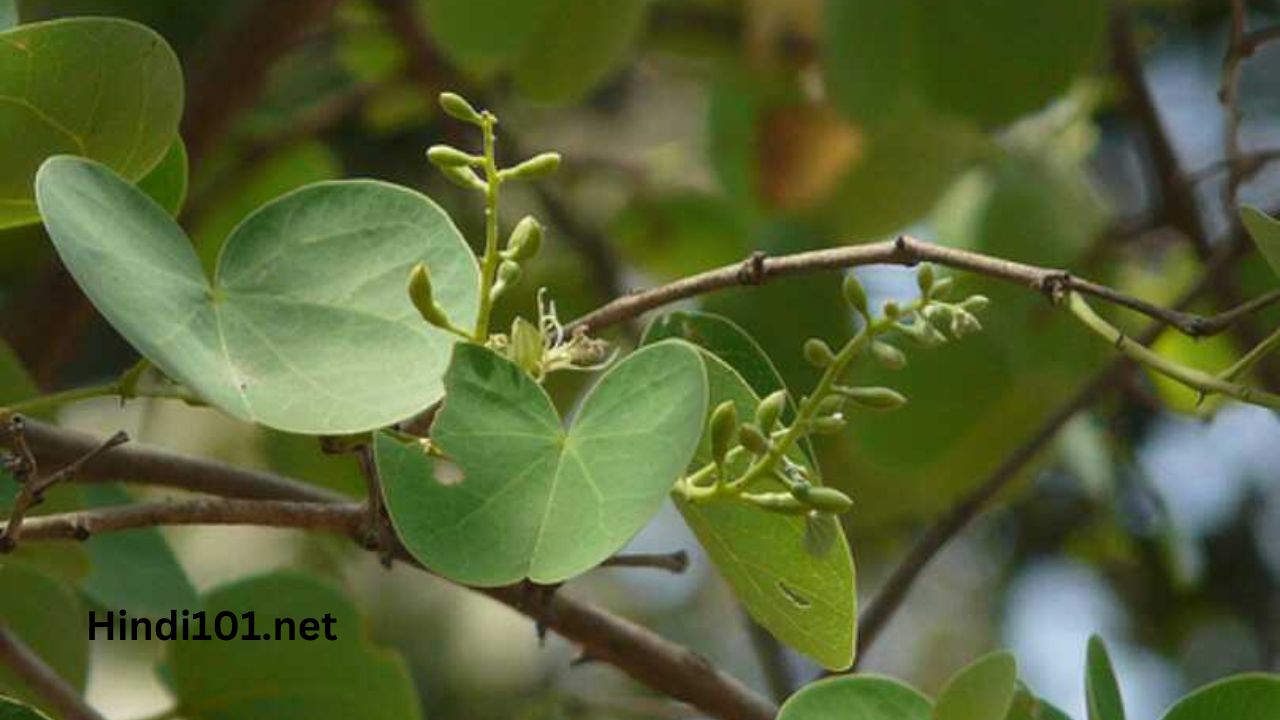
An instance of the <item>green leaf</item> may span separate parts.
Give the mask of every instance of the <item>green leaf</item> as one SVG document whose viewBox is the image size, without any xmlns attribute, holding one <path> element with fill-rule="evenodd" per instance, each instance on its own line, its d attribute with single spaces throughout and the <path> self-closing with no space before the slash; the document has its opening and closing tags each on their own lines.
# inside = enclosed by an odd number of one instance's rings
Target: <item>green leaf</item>
<svg viewBox="0 0 1280 720">
<path fill-rule="evenodd" d="M 527 577 L 538 583 L 555 583 L 594 567 L 622 547 L 654 514 L 693 455 L 706 414 L 706 375 L 696 350 L 672 340 L 636 351 L 607 372 L 585 398 L 571 427 L 566 431 L 545 391 L 513 363 L 482 347 L 460 343 L 445 378 L 447 399 L 432 428 L 432 441 L 461 469 L 462 479 L 448 485 L 433 478 L 433 463 L 418 449 L 380 435 L 375 446 L 391 519 L 409 551 L 428 568 L 461 583 L 482 586 L 505 585 Z"/>
<path fill-rule="evenodd" d="M 1071 81 L 1088 70 L 1099 49 L 1108 13 L 1104 0 L 1053 0 L 1031 4 L 1016 0 L 987 0 L 965 3 L 945 3 L 917 0 L 888 3 L 875 0 L 826 0 L 824 55 L 828 84 L 835 104 L 851 117 L 870 123 L 888 123 L 905 107 L 921 104 L 948 113 L 965 116 L 987 125 L 1001 124 L 1041 107 L 1068 88 Z"/>
<path fill-rule="evenodd" d="M 0 720 L 50 720 L 48 716 L 29 706 L 12 699 L 0 696 Z M 5 0 L 0 0 L 0 9 L 2 11 Z"/>
<path fill-rule="evenodd" d="M 933 710 L 933 720 L 990 720 L 1004 718 L 1008 713 L 1014 698 L 1017 680 L 1017 667 L 1013 655 L 1007 652 L 995 652 L 982 657 L 960 671 L 950 679 L 939 695 Z"/>
<path fill-rule="evenodd" d="M 188 187 L 188 158 L 185 146 L 181 138 L 176 138 L 164 156 L 154 168 L 137 182 L 137 186 L 159 204 L 173 216 L 178 217 L 186 198 Z"/>
<path fill-rule="evenodd" d="M 172 608 L 194 608 L 198 601 L 195 591 L 165 538 L 157 528 L 145 528 L 94 536 L 85 544 L 90 557 L 92 570 L 80 588 L 99 607 L 115 610 L 124 609 L 132 616 L 166 616 Z M 87 506 L 100 508 L 129 504 L 133 498 L 119 486 L 111 484 L 93 484 L 84 486 L 83 491 Z"/>
<path fill-rule="evenodd" d="M 516 57 L 512 70 L 517 88 L 528 97 L 541 101 L 568 102 L 580 97 L 615 71 L 631 50 L 644 27 L 648 0 L 553 0 L 543 21 Z"/>
<path fill-rule="evenodd" d="M 1241 219 L 1246 229 L 1266 262 L 1276 274 L 1280 276 L 1280 222 L 1255 207 L 1246 205 L 1240 208 Z"/>
<path fill-rule="evenodd" d="M 191 239 L 204 267 L 210 270 L 214 268 L 224 242 L 234 229 L 258 208 L 278 197 L 310 183 L 335 179 L 341 176 L 341 166 L 339 160 L 327 146 L 319 142 L 304 142 L 265 159 L 233 185 L 212 192 L 212 196 L 202 211 L 198 214 L 196 226 L 192 228 Z"/>
<path fill-rule="evenodd" d="M 1163 720 L 1273 720 L 1280 715 L 1280 675 L 1247 674 L 1232 677 L 1210 684 L 1195 691 L 1178 702 L 1165 714 Z"/>
<path fill-rule="evenodd" d="M 1020 684 L 1018 688 L 1008 713 L 1003 720 L 1071 720 L 1066 714 L 1049 703 L 1035 696 L 1028 688 Z"/>
<path fill-rule="evenodd" d="M 420 261 L 428 264 L 436 281 L 437 299 L 456 323 L 465 326 L 474 322 L 479 271 L 469 249 L 445 213 L 426 197 L 406 189 L 374 181 L 329 182 L 308 186 L 269 203 L 239 225 L 226 242 L 212 284 L 203 274 L 198 259 L 178 225 L 154 202 L 99 163 L 61 156 L 45 163 L 37 178 L 37 193 L 48 231 L 63 260 L 83 290 L 118 331 L 160 369 L 230 415 L 291 432 L 341 435 L 384 426 L 420 411 L 442 396 L 441 379 L 453 337 L 421 321 L 404 288 L 410 269 Z"/>
<path fill-rule="evenodd" d="M 930 720 L 930 700 L 916 690 L 893 679 L 867 675 L 830 678 L 810 684 L 789 698 L 781 707 L 777 720 Z"/>
<path fill-rule="evenodd" d="M 526 0 L 516 3 L 499 0 L 434 0 L 426 5 L 427 27 L 445 54 L 472 74 L 486 77 L 505 70 L 512 75 L 517 88 L 528 97 L 541 101 L 566 102 L 579 98 L 615 70 L 629 52 L 643 29 L 648 0 Z"/>
<path fill-rule="evenodd" d="M 894 124 L 867 132 L 862 150 L 835 189 L 827 205 L 829 213 L 842 233 L 860 241 L 873 240 L 902 229 L 928 213 L 959 174 L 973 163 L 982 150 L 985 141 L 975 128 L 953 119 L 911 113 L 899 117 Z"/>
<path fill-rule="evenodd" d="M 757 397 L 763 397 L 785 387 L 782 378 L 774 364 L 755 340 L 739 326 L 727 318 L 716 314 L 693 311 L 676 311 L 657 318 L 646 329 L 641 344 L 651 344 L 667 338 L 679 338 L 698 346 L 725 362 L 740 375 Z"/>
<path fill-rule="evenodd" d="M 89 646 L 85 627 L 86 615 L 78 598 L 68 585 L 38 570 L 5 558 L 0 561 L 0 625 L 5 625 L 47 664 L 75 689 L 83 690 L 87 674 Z M 0 692 L 45 708 L 44 701 L 13 674 L 7 666 L 0 664 Z"/>
<path fill-rule="evenodd" d="M 146 27 L 125 20 L 102 18 L 77 18 L 22 25 L 0 34 L 0 98 L 0 137 L 6 138 L 6 155 L 0 166 L 0 228 L 25 224 L 39 220 L 31 182 L 42 161 L 53 154 L 72 153 L 99 160 L 133 182 L 141 178 L 159 162 L 175 140 L 183 103 L 182 73 L 176 57 L 164 39 Z"/>
<path fill-rule="evenodd" d="M 1125 720 L 1125 715 L 1122 698 L 1109 655 L 1102 639 L 1095 635 L 1089 639 L 1086 663 L 1086 694 L 1088 714 L 1088 720 Z"/>
<path fill-rule="evenodd" d="M 271 636 L 271 640 L 179 640 L 171 643 L 169 659 L 180 716 L 194 720 L 345 720 L 358 717 L 367 720 L 405 720 L 422 717 L 417 695 L 402 659 L 390 651 L 373 645 L 365 634 L 362 619 L 350 601 L 331 586 L 297 574 L 279 573 L 255 577 L 217 588 L 203 597 L 209 632 L 213 633 L 221 612 L 235 618 L 239 638 L 250 632 L 244 613 L 254 612 L 254 633 Z M 318 624 L 319 641 L 282 637 L 276 619 L 292 619 L 300 633 L 307 618 L 321 619 L 333 617 L 330 627 L 338 640 L 325 640 L 325 627 Z M 230 631 L 231 620 L 222 620 L 223 631 Z"/>
<path fill-rule="evenodd" d="M 753 618 L 782 641 L 830 669 L 846 669 L 854 660 L 856 643 L 856 575 L 848 543 L 837 521 L 827 514 L 811 518 L 770 513 L 740 503 L 721 500 L 690 503 L 676 495 L 676 505 L 713 562 Z M 742 377 L 718 357 L 705 353 L 711 408 L 729 399 L 734 402 L 740 418 L 751 418 L 760 400 Z M 701 466 L 711 461 L 709 436 L 703 438 L 693 466 Z M 760 480 L 745 489 L 749 491 L 780 491 L 783 484 L 774 480 Z M 809 464 L 801 453 L 793 452 L 792 459 L 801 464 Z M 742 466 L 730 470 L 741 472 Z"/>
</svg>

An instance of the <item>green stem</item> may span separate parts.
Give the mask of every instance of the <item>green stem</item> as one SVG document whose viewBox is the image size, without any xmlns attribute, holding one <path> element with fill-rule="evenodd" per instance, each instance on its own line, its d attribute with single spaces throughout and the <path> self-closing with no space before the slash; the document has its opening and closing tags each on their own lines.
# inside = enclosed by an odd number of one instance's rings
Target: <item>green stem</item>
<svg viewBox="0 0 1280 720">
<path fill-rule="evenodd" d="M 1280 329 L 1278 329 L 1256 345 L 1238 361 L 1217 376 L 1224 381 L 1234 381 L 1263 358 L 1280 346 Z"/>
<path fill-rule="evenodd" d="M 56 409 L 64 405 L 88 399 L 111 396 L 119 393 L 120 385 L 119 380 L 104 384 L 80 388 L 74 388 L 33 398 L 15 403 L 4 408 L 8 414 L 37 414 Z"/>
<path fill-rule="evenodd" d="M 1109 342 L 1130 359 L 1152 370 L 1206 395 L 1220 394 L 1245 402 L 1280 410 L 1280 396 L 1238 384 L 1214 375 L 1176 363 L 1125 336 L 1122 332 L 1097 314 L 1081 295 L 1073 291 L 1068 298 L 1069 309 L 1086 327 Z"/>
<path fill-rule="evenodd" d="M 501 180 L 496 162 L 494 125 L 497 119 L 486 110 L 482 126 L 484 149 L 484 159 L 483 166 L 487 183 L 485 198 L 485 218 L 486 226 L 485 249 L 481 264 L 480 303 L 473 340 L 482 343 L 487 340 L 490 317 L 493 305 L 492 290 L 500 260 L 498 245 L 498 213 L 499 191 Z"/>
<path fill-rule="evenodd" d="M 74 388 L 28 399 L 0 408 L 0 415 L 24 414 L 29 415 L 38 414 L 54 410 L 63 406 L 84 400 L 103 397 L 121 396 L 123 379 L 108 383 L 80 388 Z M 136 397 L 180 400 L 191 403 L 204 403 L 199 397 L 184 389 L 154 390 L 137 392 Z"/>
</svg>

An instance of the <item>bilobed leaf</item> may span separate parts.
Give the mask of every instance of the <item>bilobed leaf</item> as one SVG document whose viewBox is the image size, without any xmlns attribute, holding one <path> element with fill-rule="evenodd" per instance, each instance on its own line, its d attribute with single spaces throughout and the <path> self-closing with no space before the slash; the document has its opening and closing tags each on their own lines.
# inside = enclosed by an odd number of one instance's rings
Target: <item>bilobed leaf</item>
<svg viewBox="0 0 1280 720">
<path fill-rule="evenodd" d="M 1280 222 L 1255 207 L 1245 205 L 1240 208 L 1240 216 L 1245 227 L 1264 259 L 1276 274 L 1280 276 Z"/>
<path fill-rule="evenodd" d="M 473 255 L 446 214 L 429 199 L 410 190 L 374 181 L 328 182 L 308 186 L 275 200 L 248 217 L 227 239 L 212 283 L 206 278 L 186 236 L 169 215 L 145 195 L 98 162 L 60 156 L 48 161 L 38 174 L 37 193 L 47 229 L 66 266 L 95 305 L 114 327 L 158 368 L 232 416 L 290 432 L 340 435 L 385 426 L 425 408 L 442 396 L 441 378 L 454 338 L 422 321 L 406 295 L 405 282 L 411 268 L 420 261 L 430 266 L 438 300 L 456 324 L 467 326 L 475 320 L 479 276 Z"/>
<path fill-rule="evenodd" d="M 1086 695 L 1088 714 L 1088 720 L 1125 720 L 1125 715 L 1122 698 L 1111 661 L 1105 645 L 1101 638 L 1095 635 L 1089 639 L 1086 663 Z"/>
<path fill-rule="evenodd" d="M 191 229 L 191 240 L 204 267 L 210 271 L 215 267 L 221 247 L 233 230 L 259 207 L 282 195 L 309 184 L 339 178 L 341 174 L 341 164 L 334 154 L 324 143 L 314 141 L 300 143 L 263 160 L 233 185 L 223 187 L 214 193 L 199 215 L 197 225 Z"/>
<path fill-rule="evenodd" d="M 127 611 L 132 616 L 165 616 L 172 608 L 194 608 L 198 602 L 196 592 L 165 538 L 157 528 L 142 528 L 93 536 L 85 544 L 90 557 L 92 569 L 80 588 L 92 601 L 102 608 Z M 133 499 L 126 491 L 114 484 L 92 484 L 84 487 L 82 492 L 89 507 L 107 507 L 128 504 Z"/>
<path fill-rule="evenodd" d="M 237 635 L 242 637 L 250 631 L 243 613 L 255 612 L 254 632 L 272 639 L 219 641 L 177 640 L 169 646 L 173 685 L 181 717 L 199 720 L 410 720 L 422 717 L 418 699 L 403 660 L 390 651 L 375 646 L 368 640 L 363 622 L 352 603 L 333 587 L 297 574 L 279 573 L 255 577 L 217 588 L 202 598 L 211 634 L 220 612 L 237 618 Z M 277 619 L 293 619 L 296 631 L 308 617 L 320 620 L 332 616 L 330 628 L 338 640 L 309 641 L 296 634 L 292 640 L 277 634 Z M 223 631 L 230 631 L 230 620 L 223 620 Z"/>
<path fill-rule="evenodd" d="M 74 591 L 63 582 L 27 565 L 4 558 L 0 562 L 0 625 L 4 625 L 75 689 L 83 690 L 87 675 L 89 645 L 86 632 L 86 614 Z M 45 708 L 45 702 L 40 694 L 31 689 L 4 664 L 0 662 L 0 692 Z"/>
<path fill-rule="evenodd" d="M 138 187 L 169 212 L 174 218 L 178 216 L 186 199 L 188 187 L 188 158 L 185 146 L 181 138 L 176 138 L 158 164 L 137 182 Z"/>
<path fill-rule="evenodd" d="M 104 18 L 75 18 L 22 25 L 0 33 L 0 137 L 6 138 L 5 154 L 0 166 L 0 227 L 22 225 L 39 220 L 31 183 L 38 167 L 48 156 L 70 152 L 100 161 L 131 181 L 140 179 L 162 159 L 176 138 L 183 101 L 182 75 L 177 58 L 162 37 L 147 28 L 129 21 Z"/>
<path fill-rule="evenodd" d="M 675 496 L 676 505 L 725 580 L 754 619 L 782 641 L 830 669 L 844 669 L 854 661 L 856 638 L 856 608 L 855 570 L 848 543 L 837 521 L 830 516 L 802 517 L 771 513 L 740 503 L 720 500 L 692 503 Z M 739 374 L 717 357 L 707 353 L 703 358 L 707 370 L 711 408 L 727 400 L 734 402 L 740 418 L 752 418 L 760 400 Z M 692 467 L 700 467 L 711 461 L 709 437 L 703 437 Z M 784 488 L 780 481 L 764 479 L 747 486 L 746 491 L 780 491 Z M 744 457 L 729 472 L 738 474 L 746 468 Z M 805 456 L 796 450 L 791 460 L 808 465 Z"/>
<path fill-rule="evenodd" d="M 929 720 L 931 711 L 930 700 L 914 689 L 893 679 L 868 675 L 834 677 L 810 684 L 789 698 L 780 709 L 778 720 Z"/>
<path fill-rule="evenodd" d="M 11 698 L 0 696 L 0 720 L 50 720 L 47 715 L 31 707 Z M 1 9 L 7 0 L 0 0 L 0 9 Z"/>
<path fill-rule="evenodd" d="M 1195 691 L 1178 702 L 1164 715 L 1163 720 L 1272 720 L 1280 716 L 1280 675 L 1247 674 L 1232 677 L 1210 684 Z"/>
<path fill-rule="evenodd" d="M 432 428 L 432 441 L 461 471 L 461 479 L 447 485 L 434 478 L 433 462 L 417 448 L 380 435 L 375 448 L 391 519 L 409 551 L 429 569 L 468 585 L 497 586 L 527 578 L 540 583 L 555 583 L 590 569 L 618 550 L 653 516 L 694 454 L 706 414 L 707 378 L 696 349 L 676 340 L 639 349 L 608 371 L 586 397 L 571 427 L 566 431 L 545 391 L 513 363 L 483 347 L 460 343 L 445 378 L 446 401 Z"/>
<path fill-rule="evenodd" d="M 960 671 L 950 679 L 939 695 L 933 709 L 933 720 L 1002 720 L 1008 713 L 1015 694 L 1017 679 L 1017 666 L 1012 654 L 1005 652 L 996 652 L 982 657 Z"/>
</svg>

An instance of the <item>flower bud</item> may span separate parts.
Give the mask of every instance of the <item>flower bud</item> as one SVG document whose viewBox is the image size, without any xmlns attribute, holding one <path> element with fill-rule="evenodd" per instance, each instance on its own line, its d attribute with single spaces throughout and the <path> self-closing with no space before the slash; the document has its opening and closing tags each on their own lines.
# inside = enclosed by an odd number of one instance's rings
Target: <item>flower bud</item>
<svg viewBox="0 0 1280 720">
<path fill-rule="evenodd" d="M 510 236 L 503 256 L 509 260 L 516 262 L 524 262 L 535 256 L 541 245 L 543 229 L 540 223 L 532 216 L 525 216 L 515 227 Z"/>
<path fill-rule="evenodd" d="M 922 296 L 928 298 L 933 290 L 935 281 L 935 274 L 933 266 L 928 263 L 922 263 L 917 270 L 916 277 L 918 286 Z"/>
<path fill-rule="evenodd" d="M 974 313 L 979 312 L 988 307 L 990 301 L 986 296 L 980 295 L 973 295 L 961 302 L 960 307 L 967 311 Z"/>
<path fill-rule="evenodd" d="M 835 390 L 850 401 L 865 408 L 885 410 L 894 409 L 903 405 L 907 402 L 905 397 L 892 389 L 884 387 L 853 387 L 837 386 Z"/>
<path fill-rule="evenodd" d="M 949 277 L 945 277 L 937 280 L 933 285 L 929 296 L 934 299 L 945 299 L 949 295 L 954 283 L 953 279 Z"/>
<path fill-rule="evenodd" d="M 966 311 L 957 308 L 952 317 L 950 328 L 952 335 L 958 339 L 968 335 L 982 331 L 982 326 L 975 316 Z"/>
<path fill-rule="evenodd" d="M 764 433 L 772 432 L 786 404 L 787 395 L 785 390 L 779 390 L 772 393 L 762 400 L 757 408 L 755 415 L 755 421 Z"/>
<path fill-rule="evenodd" d="M 896 320 L 901 314 L 901 308 L 895 301 L 889 301 L 883 304 L 882 313 L 884 317 L 890 320 Z"/>
<path fill-rule="evenodd" d="M 827 367 L 835 360 L 835 356 L 832 350 L 823 340 L 816 338 L 810 338 L 804 343 L 803 350 L 804 357 L 808 362 L 816 367 L 823 368 Z"/>
<path fill-rule="evenodd" d="M 898 348 L 888 343 L 881 341 L 874 341 L 870 348 L 870 354 L 884 367 L 891 370 L 898 370 L 903 368 L 907 363 L 906 355 Z"/>
<path fill-rule="evenodd" d="M 846 423 L 843 417 L 839 415 L 833 415 L 824 417 L 817 417 L 810 421 L 810 431 L 814 434 L 824 435 L 833 434 L 840 432 L 845 428 Z"/>
<path fill-rule="evenodd" d="M 458 186 L 468 190 L 487 191 L 488 183 L 478 175 L 473 168 L 466 166 L 437 166 L 446 179 Z"/>
<path fill-rule="evenodd" d="M 456 148 L 445 145 L 432 145 L 427 152 L 428 160 L 434 165 L 441 168 L 448 167 L 468 167 L 480 160 Z"/>
<path fill-rule="evenodd" d="M 439 95 L 439 104 L 445 113 L 459 120 L 477 125 L 482 124 L 483 119 L 479 112 L 467 101 L 459 95 L 451 92 L 444 92 Z"/>
<path fill-rule="evenodd" d="M 816 410 L 816 416 L 825 416 L 834 414 L 839 412 L 843 409 L 844 403 L 844 398 L 838 395 L 829 395 L 820 401 Z"/>
<path fill-rule="evenodd" d="M 536 326 L 523 318 L 517 317 L 512 326 L 508 353 L 511 360 L 518 366 L 527 372 L 536 375 L 540 374 L 544 348 L 542 334 Z"/>
<path fill-rule="evenodd" d="M 812 508 L 819 511 L 834 514 L 841 514 L 849 511 L 853 505 L 852 500 L 842 492 L 834 488 L 822 486 L 810 487 L 803 501 Z"/>
<path fill-rule="evenodd" d="M 724 401 L 717 406 L 711 416 L 709 424 L 711 448 L 713 459 L 718 465 L 723 463 L 733 443 L 734 435 L 739 423 L 738 415 L 735 403 L 731 401 Z"/>
<path fill-rule="evenodd" d="M 411 271 L 408 283 L 408 293 L 413 304 L 424 320 L 436 327 L 449 328 L 451 324 L 444 310 L 434 299 L 430 275 L 426 265 L 419 262 Z"/>
<path fill-rule="evenodd" d="M 868 312 L 868 300 L 864 289 L 854 272 L 849 272 L 845 274 L 842 286 L 843 294 L 847 302 L 859 313 L 866 316 Z"/>
<path fill-rule="evenodd" d="M 766 454 L 770 450 L 770 445 L 769 441 L 759 428 L 752 424 L 743 424 L 738 431 L 738 438 L 741 445 L 753 454 L 758 455 Z"/>
<path fill-rule="evenodd" d="M 504 171 L 508 177 L 520 179 L 537 179 L 554 173 L 561 164 L 561 156 L 555 152 L 546 152 L 540 154 Z"/>
</svg>

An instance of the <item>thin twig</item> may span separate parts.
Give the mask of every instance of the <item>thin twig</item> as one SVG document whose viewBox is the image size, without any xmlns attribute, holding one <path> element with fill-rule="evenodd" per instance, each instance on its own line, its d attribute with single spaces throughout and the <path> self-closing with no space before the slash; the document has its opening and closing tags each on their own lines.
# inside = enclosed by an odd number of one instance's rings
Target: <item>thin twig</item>
<svg viewBox="0 0 1280 720">
<path fill-rule="evenodd" d="M 1239 93 L 1243 62 L 1251 51 L 1245 46 L 1246 24 L 1246 13 L 1245 0 L 1230 0 L 1231 17 L 1227 48 L 1223 62 L 1222 78 L 1219 93 L 1219 99 L 1224 111 L 1223 147 L 1227 170 L 1227 175 L 1223 190 L 1223 206 L 1229 211 L 1233 208 L 1240 186 L 1246 178 L 1240 139 L 1241 110 L 1239 103 Z"/>
<path fill-rule="evenodd" d="M 45 492 L 56 484 L 73 478 L 85 464 L 107 451 L 128 441 L 130 437 L 123 431 L 118 431 L 100 444 L 57 471 L 43 477 L 28 472 L 14 474 L 22 480 L 20 491 L 14 499 L 4 529 L 0 534 L 0 553 L 7 553 L 16 548 L 23 528 L 23 522 L 28 511 L 43 501 Z M 25 435 L 25 423 L 10 420 L 10 430 L 13 435 L 15 446 L 22 448 L 18 453 L 26 453 L 30 457 Z M 19 461 L 26 468 L 35 468 L 34 460 L 23 458 Z"/>
<path fill-rule="evenodd" d="M 1221 333 L 1242 317 L 1280 301 L 1280 290 L 1270 292 L 1218 315 L 1202 316 L 1160 306 L 1056 269 L 1048 269 L 921 241 L 909 236 L 901 236 L 895 240 L 812 251 L 771 258 L 756 254 L 739 264 L 725 266 L 684 278 L 663 286 L 621 297 L 573 321 L 566 329 L 571 331 L 579 327 L 596 331 L 671 303 L 730 287 L 758 285 L 776 278 L 876 264 L 913 265 L 926 261 L 1023 286 L 1053 296 L 1073 290 L 1124 307 L 1165 323 L 1192 337 L 1203 337 Z"/>
<path fill-rule="evenodd" d="M 384 566 L 390 567 L 393 560 L 393 553 L 397 543 L 396 536 L 384 503 L 382 485 L 378 468 L 374 456 L 372 446 L 368 443 L 361 443 L 354 451 L 357 457 L 362 476 L 366 483 L 367 498 L 365 504 L 365 524 L 361 540 L 364 547 L 377 552 Z"/>
<path fill-rule="evenodd" d="M 0 663 L 6 666 L 23 682 L 48 704 L 56 716 L 64 720 L 106 720 L 103 716 L 86 703 L 78 691 L 59 675 L 31 648 L 24 643 L 6 624 L 0 621 Z"/>
</svg>

